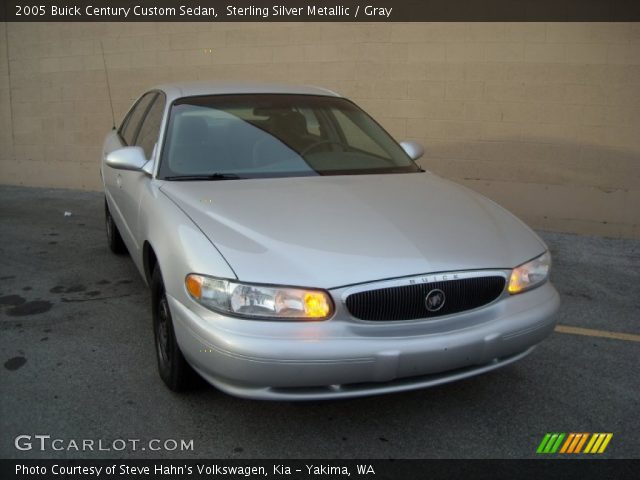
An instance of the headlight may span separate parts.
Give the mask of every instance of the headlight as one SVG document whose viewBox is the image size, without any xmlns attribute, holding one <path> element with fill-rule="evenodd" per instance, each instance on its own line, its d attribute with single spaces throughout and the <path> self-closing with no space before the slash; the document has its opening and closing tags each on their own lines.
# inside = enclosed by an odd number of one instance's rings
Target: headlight
<svg viewBox="0 0 640 480">
<path fill-rule="evenodd" d="M 225 314 L 251 318 L 263 318 L 299 320 L 324 320 L 330 317 L 333 312 L 333 305 L 329 294 L 321 290 L 249 284 L 195 274 L 189 274 L 185 279 L 185 287 L 192 298 L 202 305 L 212 310 Z"/>
<path fill-rule="evenodd" d="M 508 290 L 510 294 L 517 294 L 537 286 L 544 282 L 548 277 L 551 264 L 551 258 L 549 252 L 545 252 L 544 254 L 532 260 L 513 269 L 509 281 Z"/>
</svg>

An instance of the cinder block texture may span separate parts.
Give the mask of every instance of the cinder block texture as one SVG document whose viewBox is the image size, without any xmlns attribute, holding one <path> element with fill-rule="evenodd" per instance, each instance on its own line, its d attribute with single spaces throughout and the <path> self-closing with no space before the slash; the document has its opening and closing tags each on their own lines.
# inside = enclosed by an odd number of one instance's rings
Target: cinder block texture
<svg viewBox="0 0 640 480">
<path fill-rule="evenodd" d="M 0 183 L 11 184 L 100 189 L 98 169 L 100 144 L 112 124 L 104 64 L 108 71 L 117 123 L 138 95 L 154 84 L 183 80 L 279 81 L 321 85 L 348 95 L 376 117 L 398 140 L 414 139 L 425 143 L 427 153 L 420 163 L 429 170 L 462 183 L 498 201 L 536 228 L 617 236 L 640 237 L 640 25 L 633 23 L 281 23 L 13 23 L 0 25 Z"/>
</svg>

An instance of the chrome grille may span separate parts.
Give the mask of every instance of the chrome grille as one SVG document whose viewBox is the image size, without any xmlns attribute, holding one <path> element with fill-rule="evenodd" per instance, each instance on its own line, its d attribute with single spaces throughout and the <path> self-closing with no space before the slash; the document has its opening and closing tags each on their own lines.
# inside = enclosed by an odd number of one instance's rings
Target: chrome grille
<svg viewBox="0 0 640 480">
<path fill-rule="evenodd" d="M 505 278 L 501 276 L 476 277 L 388 287 L 357 292 L 348 295 L 345 300 L 346 306 L 351 314 L 358 319 L 376 321 L 394 321 L 436 317 L 465 311 L 480 307 L 493 301 L 499 297 L 505 288 Z M 428 311 L 426 304 L 426 296 L 434 290 L 441 290 L 445 296 L 444 304 L 438 311 Z"/>
</svg>

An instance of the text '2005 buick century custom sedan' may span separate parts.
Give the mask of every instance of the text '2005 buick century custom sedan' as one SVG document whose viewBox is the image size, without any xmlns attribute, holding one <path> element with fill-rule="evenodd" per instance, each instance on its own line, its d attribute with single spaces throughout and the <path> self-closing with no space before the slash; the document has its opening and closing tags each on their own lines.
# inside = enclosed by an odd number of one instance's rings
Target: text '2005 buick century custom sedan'
<svg viewBox="0 0 640 480">
<path fill-rule="evenodd" d="M 151 89 L 137 100 L 119 127 L 105 138 L 101 171 L 104 184 L 107 236 L 113 252 L 128 252 L 151 289 L 154 338 L 160 375 L 170 390 L 183 390 L 196 373 L 224 392 L 248 398 L 297 400 L 348 397 L 401 391 L 436 385 L 489 371 L 523 358 L 553 330 L 560 297 L 549 281 L 550 257 L 544 242 L 518 219 L 485 197 L 422 169 L 415 162 L 424 152 L 417 142 L 396 143 L 384 129 L 352 102 L 331 91 L 314 87 L 214 83 L 169 85 Z"/>
</svg>

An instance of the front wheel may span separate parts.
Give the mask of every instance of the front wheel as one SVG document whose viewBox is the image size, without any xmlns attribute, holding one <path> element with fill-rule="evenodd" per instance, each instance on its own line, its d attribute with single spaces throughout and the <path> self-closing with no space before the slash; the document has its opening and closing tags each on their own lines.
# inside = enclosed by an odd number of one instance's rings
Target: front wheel
<svg viewBox="0 0 640 480">
<path fill-rule="evenodd" d="M 109 210 L 108 204 L 105 197 L 105 222 L 108 245 L 110 250 L 114 253 L 119 255 L 127 253 L 127 249 L 117 227 Z"/>
<path fill-rule="evenodd" d="M 152 276 L 152 303 L 153 325 L 158 370 L 161 378 L 169 389 L 176 392 L 187 390 L 194 385 L 197 375 L 186 361 L 177 343 L 167 297 L 160 269 L 157 265 Z"/>
</svg>

